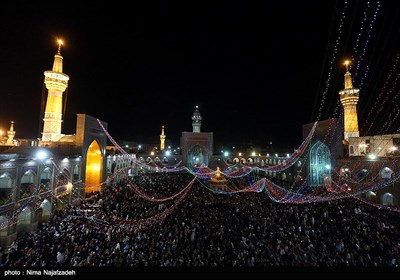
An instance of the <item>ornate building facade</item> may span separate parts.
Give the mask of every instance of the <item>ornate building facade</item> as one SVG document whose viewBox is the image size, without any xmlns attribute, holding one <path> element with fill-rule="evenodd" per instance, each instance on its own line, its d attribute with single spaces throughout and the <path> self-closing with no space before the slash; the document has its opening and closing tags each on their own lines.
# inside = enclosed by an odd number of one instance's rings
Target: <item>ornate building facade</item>
<svg viewBox="0 0 400 280">
<path fill-rule="evenodd" d="M 65 135 L 61 133 L 62 114 L 62 93 L 66 88 L 69 77 L 62 72 L 62 57 L 59 48 L 55 58 L 52 71 L 45 71 L 45 82 L 48 93 L 42 136 L 41 140 L 25 141 L 18 146 L 11 146 L 0 153 L 0 244 L 5 245 L 13 241 L 19 232 L 35 230 L 38 222 L 49 218 L 56 207 L 65 205 L 84 198 L 86 194 L 102 190 L 107 177 L 106 162 L 106 149 L 107 139 L 104 131 L 107 127 L 107 123 L 85 114 L 77 114 L 76 133 L 71 135 Z M 13 122 L 8 135 L 8 139 L 14 140 Z"/>
</svg>

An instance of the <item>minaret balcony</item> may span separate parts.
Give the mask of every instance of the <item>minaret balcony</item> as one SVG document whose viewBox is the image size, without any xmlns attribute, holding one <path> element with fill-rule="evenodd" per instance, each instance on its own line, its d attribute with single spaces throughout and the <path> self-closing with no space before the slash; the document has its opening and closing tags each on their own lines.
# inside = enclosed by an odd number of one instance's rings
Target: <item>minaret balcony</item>
<svg viewBox="0 0 400 280">
<path fill-rule="evenodd" d="M 67 82 L 61 81 L 52 80 L 48 80 L 46 79 L 45 81 L 46 87 L 49 91 L 54 92 L 61 92 L 61 93 L 65 91 L 67 87 L 68 87 Z"/>
<path fill-rule="evenodd" d="M 359 89 L 355 88 L 351 88 L 353 89 L 347 89 L 341 90 L 340 89 L 339 94 L 342 98 L 342 96 L 359 96 Z"/>
<path fill-rule="evenodd" d="M 359 99 L 358 96 L 341 96 L 340 100 L 343 106 L 350 105 L 355 105 L 357 104 Z"/>
</svg>

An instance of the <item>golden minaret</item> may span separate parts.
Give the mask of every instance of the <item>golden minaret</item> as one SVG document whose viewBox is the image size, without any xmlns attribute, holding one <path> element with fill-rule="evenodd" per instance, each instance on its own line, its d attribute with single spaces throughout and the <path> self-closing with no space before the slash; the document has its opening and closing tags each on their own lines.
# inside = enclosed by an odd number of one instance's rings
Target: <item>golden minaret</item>
<svg viewBox="0 0 400 280">
<path fill-rule="evenodd" d="M 340 99 L 343 106 L 344 112 L 344 140 L 347 144 L 349 137 L 359 137 L 358 119 L 357 112 L 357 105 L 359 98 L 359 89 L 353 87 L 351 74 L 348 69 L 348 64 L 349 66 L 350 61 L 345 61 L 346 68 L 346 72 L 344 76 L 344 89 L 339 91 Z"/>
<path fill-rule="evenodd" d="M 14 144 L 13 141 L 16 132 L 14 130 L 14 121 L 11 121 L 10 129 L 11 130 L 7 131 L 7 136 L 8 134 L 7 142 L 5 143 L 10 144 Z"/>
<path fill-rule="evenodd" d="M 162 152 L 165 148 L 165 143 L 166 135 L 164 133 L 164 126 L 162 126 L 162 132 L 160 136 L 160 149 Z"/>
<path fill-rule="evenodd" d="M 48 93 L 45 110 L 44 119 L 44 123 L 42 135 L 42 141 L 57 141 L 63 136 L 61 133 L 63 93 L 66 89 L 68 85 L 69 76 L 63 73 L 63 58 L 60 53 L 63 42 L 60 40 L 58 40 L 58 50 L 54 57 L 54 62 L 52 71 L 44 71 L 45 80 L 44 80 Z"/>
</svg>

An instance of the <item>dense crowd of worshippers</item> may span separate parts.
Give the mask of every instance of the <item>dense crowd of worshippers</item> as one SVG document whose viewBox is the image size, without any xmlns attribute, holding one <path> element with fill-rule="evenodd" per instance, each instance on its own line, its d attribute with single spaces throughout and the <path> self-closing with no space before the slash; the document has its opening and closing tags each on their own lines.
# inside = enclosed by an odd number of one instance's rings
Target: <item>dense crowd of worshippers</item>
<svg viewBox="0 0 400 280">
<path fill-rule="evenodd" d="M 124 219 L 128 221 L 144 219 L 174 206 L 175 199 L 159 203 L 148 201 L 137 195 L 132 188 L 137 188 L 149 195 L 160 198 L 170 196 L 187 186 L 194 177 L 188 173 L 158 173 L 138 176 L 127 182 L 108 188 L 82 204 L 65 208 L 54 213 L 50 220 L 39 224 L 37 231 L 21 236 L 8 247 L 0 249 L 0 265 L 7 267 L 79 267 L 126 266 L 219 267 L 331 267 L 342 266 L 383 267 L 397 267 L 400 262 L 400 216 L 398 212 L 381 209 L 351 198 L 316 203 L 294 204 L 284 204 L 271 201 L 266 192 L 256 193 L 242 193 L 226 195 L 211 192 L 196 181 L 183 200 L 171 214 L 141 231 L 108 222 L 95 223 L 81 214 L 81 209 L 91 209 L 94 205 L 102 211 L 104 220 Z"/>
</svg>

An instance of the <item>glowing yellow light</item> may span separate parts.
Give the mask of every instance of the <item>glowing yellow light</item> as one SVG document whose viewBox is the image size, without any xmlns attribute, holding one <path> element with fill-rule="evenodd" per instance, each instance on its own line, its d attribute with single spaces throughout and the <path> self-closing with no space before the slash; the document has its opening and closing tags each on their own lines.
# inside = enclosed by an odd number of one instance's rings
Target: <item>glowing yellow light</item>
<svg viewBox="0 0 400 280">
<path fill-rule="evenodd" d="M 89 147 L 87 152 L 86 165 L 86 174 L 85 179 L 86 185 L 85 192 L 88 193 L 95 191 L 100 191 L 101 189 L 100 183 L 102 179 L 101 177 L 102 173 L 102 166 L 103 168 L 102 162 L 103 158 L 101 153 L 99 153 L 101 150 L 99 145 L 97 141 L 93 141 Z"/>
<path fill-rule="evenodd" d="M 100 169 L 100 165 L 96 164 L 95 164 L 93 165 L 92 166 L 92 171 L 99 171 Z"/>
<path fill-rule="evenodd" d="M 345 60 L 344 64 L 346 67 L 346 71 L 348 71 L 348 65 L 349 65 L 351 61 L 349 60 Z"/>
<path fill-rule="evenodd" d="M 68 192 L 71 192 L 73 187 L 73 184 L 70 182 L 68 182 L 66 186 Z"/>
<path fill-rule="evenodd" d="M 57 52 L 60 56 L 61 48 L 62 44 L 63 46 L 63 41 L 60 39 L 57 40 L 58 46 L 58 50 Z"/>
<path fill-rule="evenodd" d="M 220 177 L 221 176 L 219 167 L 217 167 L 216 173 L 216 177 Z"/>
</svg>

